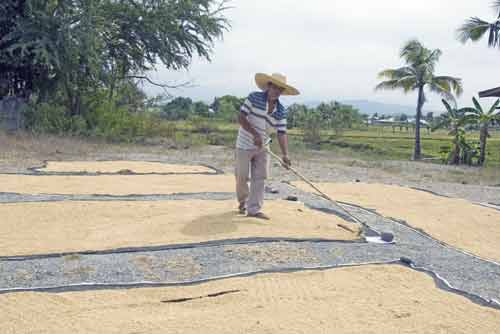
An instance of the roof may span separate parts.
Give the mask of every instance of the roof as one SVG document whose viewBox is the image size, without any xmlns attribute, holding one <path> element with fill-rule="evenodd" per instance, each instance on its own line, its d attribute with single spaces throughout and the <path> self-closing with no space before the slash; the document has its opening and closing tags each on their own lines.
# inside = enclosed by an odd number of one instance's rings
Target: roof
<svg viewBox="0 0 500 334">
<path fill-rule="evenodd" d="M 483 98 L 484 97 L 500 97 L 500 87 L 496 87 L 498 88 L 495 88 L 487 90 L 480 92 L 479 93 L 479 97 Z"/>
</svg>

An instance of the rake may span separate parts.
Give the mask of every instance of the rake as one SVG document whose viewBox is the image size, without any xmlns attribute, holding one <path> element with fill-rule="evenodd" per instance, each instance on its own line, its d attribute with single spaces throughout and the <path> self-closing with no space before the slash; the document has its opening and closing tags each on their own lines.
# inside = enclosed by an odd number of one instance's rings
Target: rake
<svg viewBox="0 0 500 334">
<path fill-rule="evenodd" d="M 355 222 L 362 226 L 366 226 L 366 224 L 362 222 L 357 218 L 351 214 L 343 207 L 336 201 L 322 191 L 315 185 L 299 172 L 290 166 L 286 164 L 283 160 L 270 149 L 271 138 L 269 138 L 263 146 L 269 155 L 279 161 L 282 166 L 293 173 L 306 183 L 312 188 L 323 198 L 333 204 L 337 208 L 344 214 L 349 217 Z M 380 239 L 384 242 L 388 243 L 392 243 L 394 239 L 394 235 L 389 232 L 376 232 L 381 235 L 378 237 L 370 237 Z M 339 226 L 347 229 L 352 232 L 355 232 L 343 224 L 338 224 Z M 376 242 L 375 240 L 370 242 Z M 365 239 L 368 241 L 368 238 Z"/>
<path fill-rule="evenodd" d="M 322 191 L 315 185 L 299 172 L 290 166 L 289 166 L 277 155 L 270 149 L 269 144 L 271 143 L 271 139 L 269 139 L 264 146 L 269 154 L 274 158 L 279 161 L 282 166 L 293 173 L 306 183 L 312 188 L 323 198 L 327 200 L 333 204 L 343 212 L 346 215 L 352 219 L 358 224 L 365 225 L 361 221 L 351 214 L 345 209 L 336 201 Z"/>
</svg>

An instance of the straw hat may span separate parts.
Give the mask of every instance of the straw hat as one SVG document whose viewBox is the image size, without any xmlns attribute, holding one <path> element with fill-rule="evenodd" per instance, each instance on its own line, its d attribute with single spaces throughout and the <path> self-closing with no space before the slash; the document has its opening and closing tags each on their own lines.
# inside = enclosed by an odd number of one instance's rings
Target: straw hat
<svg viewBox="0 0 500 334">
<path fill-rule="evenodd" d="M 273 73 L 272 75 L 268 75 L 263 73 L 257 73 L 255 76 L 255 80 L 258 87 L 263 90 L 267 90 L 269 81 L 275 85 L 284 89 L 281 95 L 298 95 L 301 93 L 297 89 L 287 84 L 287 79 L 284 75 L 277 73 Z"/>
</svg>

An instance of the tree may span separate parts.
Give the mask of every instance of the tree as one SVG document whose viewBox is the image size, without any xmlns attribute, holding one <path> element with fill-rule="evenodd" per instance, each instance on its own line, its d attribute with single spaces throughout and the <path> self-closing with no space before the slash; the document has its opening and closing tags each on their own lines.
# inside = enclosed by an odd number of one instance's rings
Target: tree
<svg viewBox="0 0 500 334">
<path fill-rule="evenodd" d="M 192 114 L 193 108 L 193 104 L 191 99 L 183 97 L 177 97 L 162 107 L 162 116 L 170 120 L 184 120 L 188 118 Z"/>
<path fill-rule="evenodd" d="M 494 8 L 498 13 L 497 17 L 494 21 L 490 22 L 481 19 L 477 17 L 472 17 L 467 20 L 457 31 L 458 35 L 458 39 L 464 44 L 469 41 L 476 42 L 483 38 L 486 35 L 488 35 L 488 47 L 500 47 L 500 0 L 497 0 L 492 3 Z"/>
<path fill-rule="evenodd" d="M 484 112 L 483 108 L 479 103 L 477 99 L 473 97 L 474 108 L 465 108 L 465 115 L 467 122 L 478 125 L 480 130 L 480 155 L 479 159 L 478 164 L 482 166 L 485 162 L 486 154 L 487 138 L 490 136 L 489 131 L 489 125 L 493 123 L 496 120 L 500 120 L 500 111 L 498 108 L 500 105 L 500 99 L 497 100 L 489 110 L 488 112 Z"/>
<path fill-rule="evenodd" d="M 308 111 L 308 109 L 306 105 L 302 104 L 294 103 L 287 108 L 287 124 L 288 128 L 300 127 L 303 123 L 303 120 Z"/>
<path fill-rule="evenodd" d="M 303 123 L 302 128 L 303 126 L 303 140 L 307 143 L 316 145 L 320 143 L 321 139 L 321 128 L 324 122 L 321 113 L 316 109 L 311 109 L 308 113 L 304 114 Z"/>
<path fill-rule="evenodd" d="M 340 105 L 337 101 L 332 101 L 327 103 L 323 102 L 318 105 L 315 109 L 320 114 L 322 121 L 323 119 L 322 127 L 325 128 L 333 128 L 334 126 L 334 122 L 336 111 Z"/>
<path fill-rule="evenodd" d="M 361 123 L 361 117 L 358 110 L 349 105 L 338 104 L 332 122 L 334 130 L 336 135 L 340 135 L 343 129 L 352 128 L 354 124 Z"/>
<path fill-rule="evenodd" d="M 35 72 L 37 80 L 33 80 L 33 91 L 39 96 L 62 97 L 71 114 L 77 115 L 83 112 L 85 95 L 94 95 L 100 90 L 107 89 L 110 102 L 120 85 L 145 81 L 167 89 L 174 86 L 152 81 L 146 73 L 160 64 L 174 70 L 188 67 L 195 55 L 209 60 L 214 40 L 220 37 L 229 26 L 222 14 L 225 9 L 225 0 L 168 0 L 146 1 L 86 0 L 27 0 L 23 1 L 7 0 L 0 7 L 0 25 L 2 32 L 0 39 L 0 66 L 9 66 L 15 69 L 20 68 L 39 69 Z M 13 5 L 21 3 L 21 7 Z"/>
<path fill-rule="evenodd" d="M 8 38 L 16 28 L 19 21 L 24 19 L 28 15 L 27 10 L 27 1 L 23 0 L 3 0 L 0 4 L 0 71 L 1 75 L 0 82 L 0 97 L 10 95 L 24 97 L 29 97 L 37 83 L 45 83 L 49 82 L 47 75 L 48 68 L 45 66 L 32 61 L 32 59 L 36 59 L 38 49 L 32 44 L 27 44 L 23 45 L 23 49 L 24 57 L 19 57 L 19 54 L 12 52 L 15 45 L 15 41 Z"/>
<path fill-rule="evenodd" d="M 447 113 L 440 115 L 439 122 L 432 128 L 432 132 L 442 128 L 450 129 L 448 134 L 454 137 L 453 142 L 453 149 L 448 158 L 448 164 L 459 164 L 461 159 L 460 160 L 461 152 L 466 148 L 465 137 L 465 131 L 463 128 L 466 122 L 465 113 L 467 108 L 457 109 L 456 107 L 452 107 L 447 101 L 443 99 L 442 101 L 447 111 Z"/>
<path fill-rule="evenodd" d="M 405 66 L 395 69 L 388 69 L 379 73 L 379 78 L 388 80 L 380 82 L 376 87 L 376 90 L 392 90 L 401 89 L 406 93 L 418 91 L 415 132 L 415 145 L 413 157 L 416 160 L 421 159 L 420 122 L 422 117 L 422 107 L 426 101 L 425 92 L 426 87 L 432 92 L 439 94 L 448 100 L 454 100 L 453 93 L 459 96 L 463 91 L 461 79 L 449 76 L 435 76 L 435 68 L 442 54 L 441 50 L 437 49 L 431 50 L 425 47 L 417 40 L 412 40 L 405 44 L 400 53 L 400 57 L 405 61 Z"/>
<path fill-rule="evenodd" d="M 230 95 L 226 95 L 216 99 L 212 105 L 216 108 L 213 109 L 216 111 L 216 117 L 229 121 L 233 122 L 237 119 L 239 111 L 245 99 L 246 98 L 239 98 L 235 96 Z"/>
<path fill-rule="evenodd" d="M 209 110 L 209 106 L 205 103 L 201 101 L 200 101 L 193 103 L 193 110 L 196 115 L 205 117 L 209 117 L 210 115 Z"/>
</svg>

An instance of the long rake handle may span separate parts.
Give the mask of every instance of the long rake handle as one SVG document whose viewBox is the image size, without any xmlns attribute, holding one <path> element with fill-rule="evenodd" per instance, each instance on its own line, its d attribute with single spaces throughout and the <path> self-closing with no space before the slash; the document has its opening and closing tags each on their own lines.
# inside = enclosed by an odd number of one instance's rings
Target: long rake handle
<svg viewBox="0 0 500 334">
<path fill-rule="evenodd" d="M 356 222 L 362 225 L 361 221 L 351 214 L 334 200 L 323 192 L 298 171 L 289 166 L 277 155 L 273 152 L 271 150 L 269 147 L 266 147 L 267 152 L 273 157 L 279 161 L 283 166 L 288 166 L 284 168 L 286 168 L 292 172 L 305 182 L 321 195 L 323 198 L 333 203 L 334 204 L 346 214 L 350 217 Z"/>
<path fill-rule="evenodd" d="M 323 192 L 298 171 L 294 169 L 290 166 L 288 166 L 284 168 L 286 168 L 291 171 L 305 182 L 321 195 L 323 197 L 328 200 L 336 203 L 335 201 Z M 276 159 L 284 166 L 286 166 L 286 163 L 277 155 L 268 148 L 267 149 L 268 153 Z"/>
</svg>

